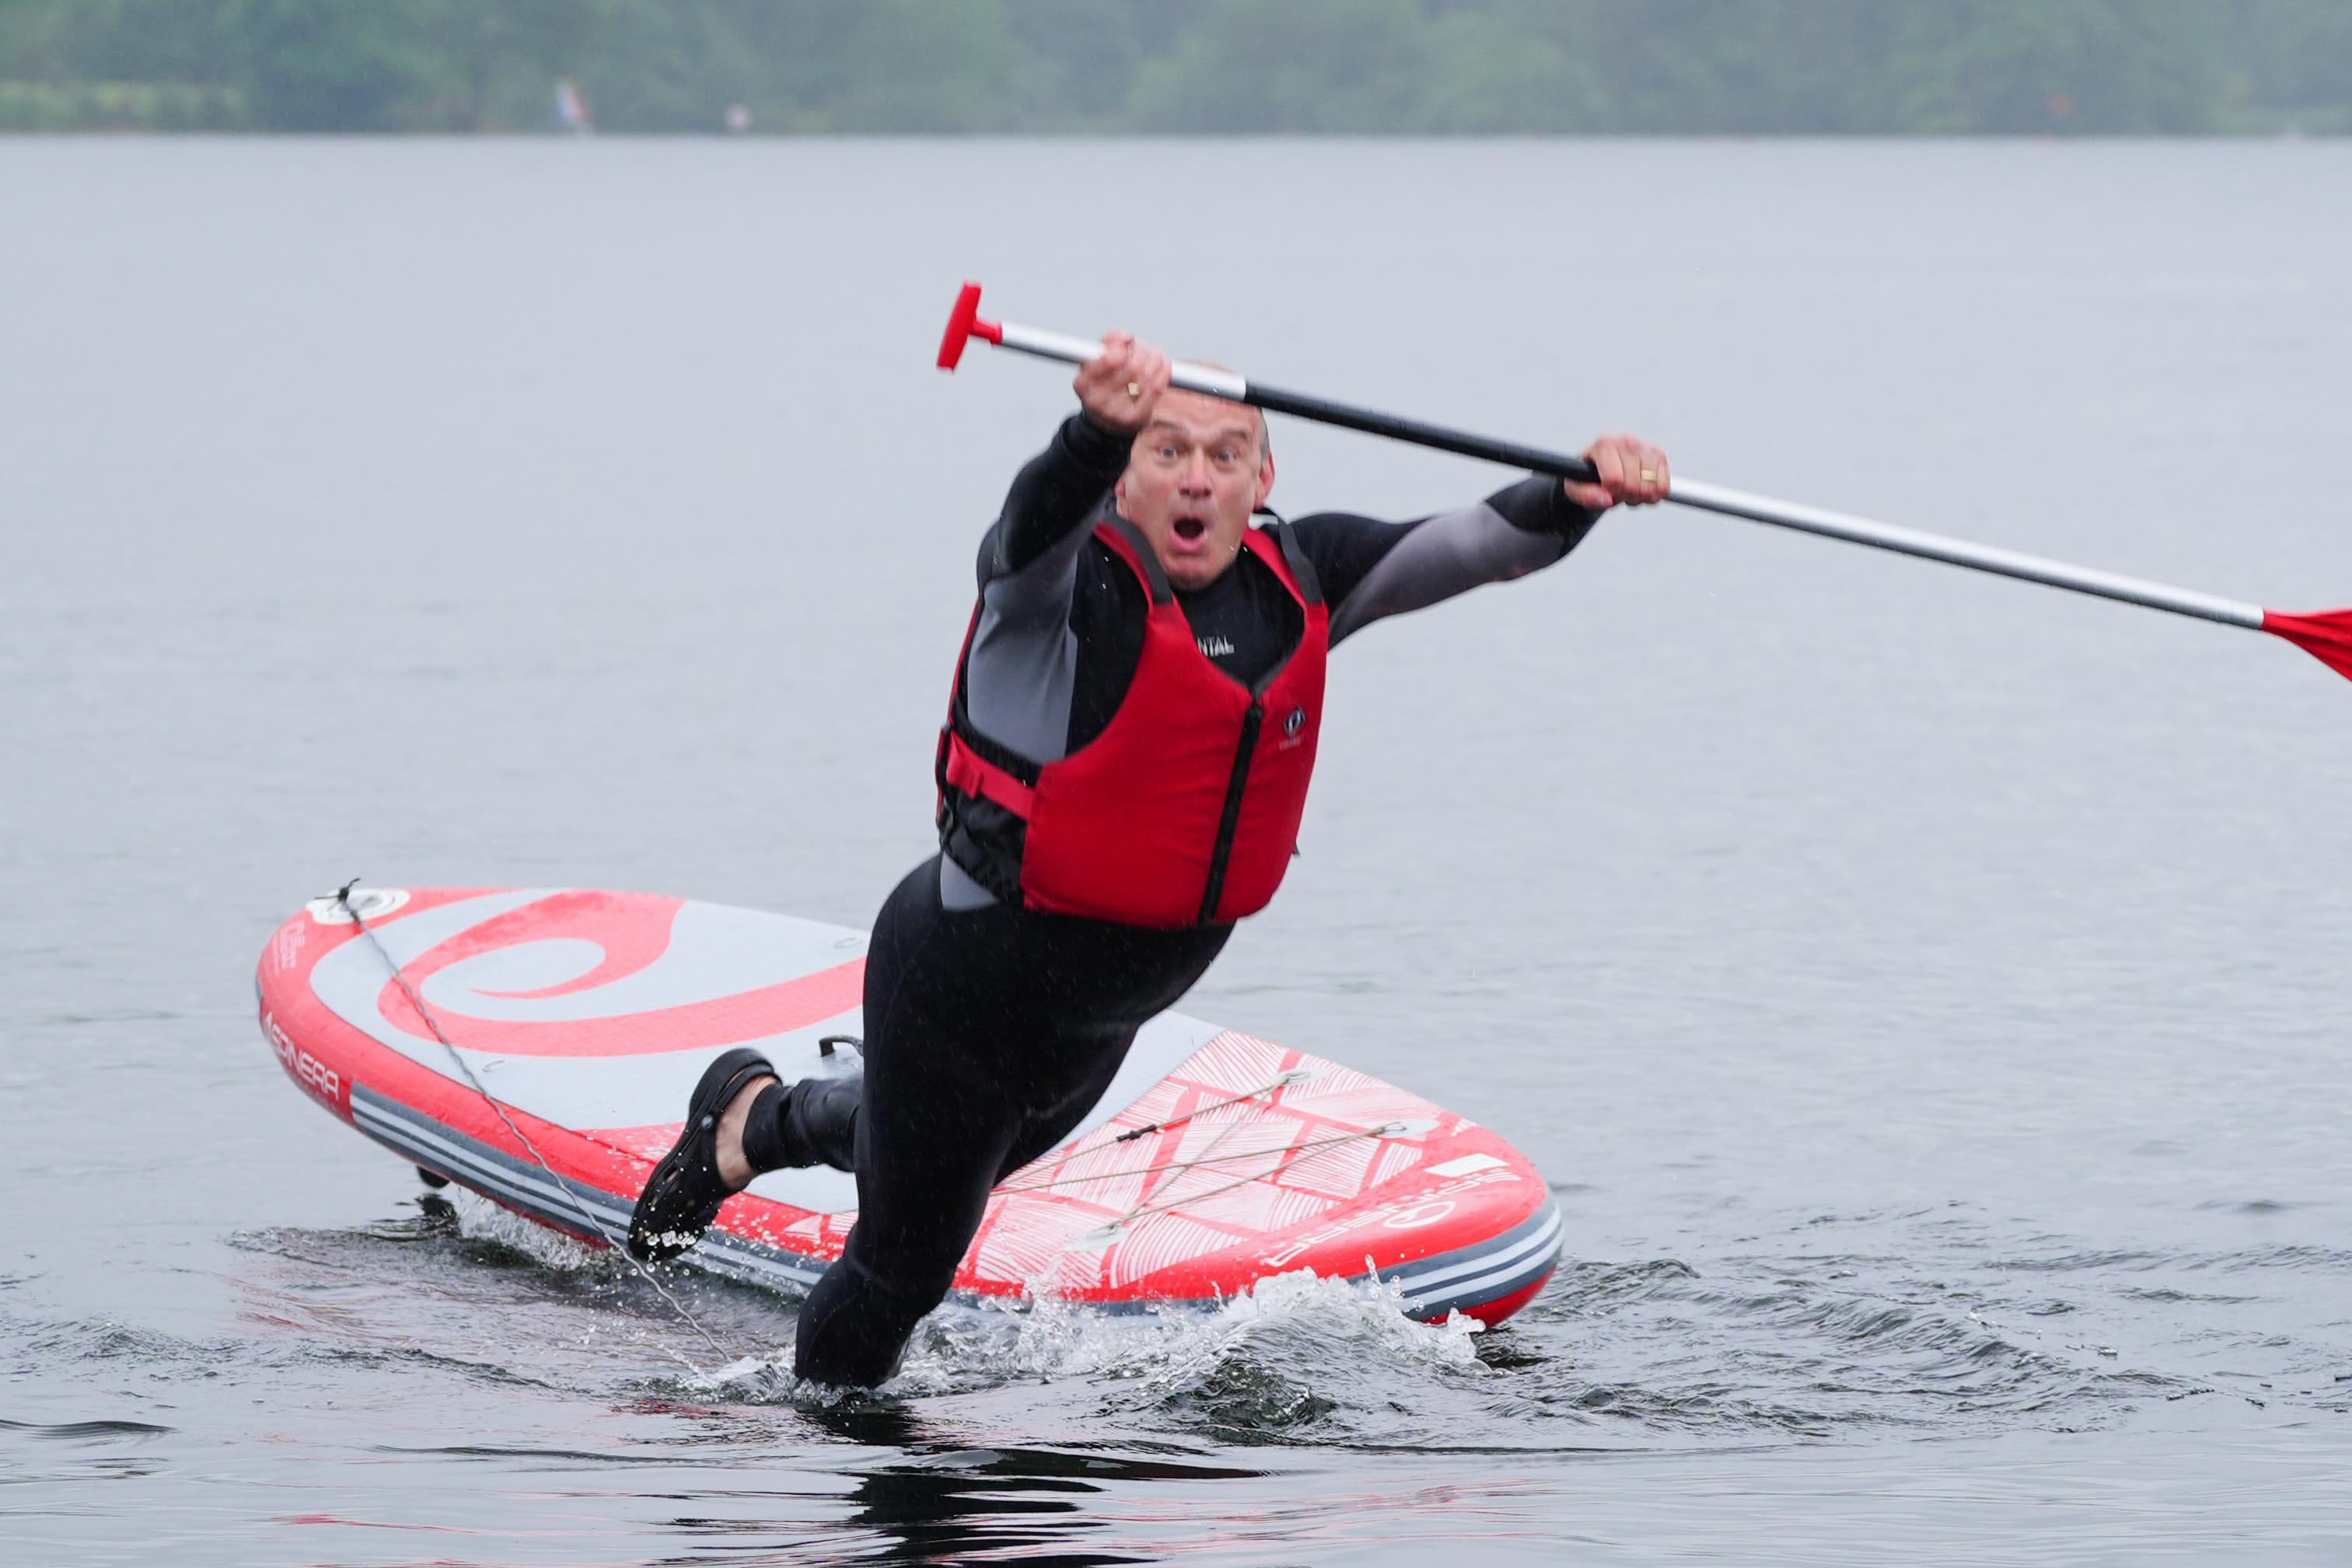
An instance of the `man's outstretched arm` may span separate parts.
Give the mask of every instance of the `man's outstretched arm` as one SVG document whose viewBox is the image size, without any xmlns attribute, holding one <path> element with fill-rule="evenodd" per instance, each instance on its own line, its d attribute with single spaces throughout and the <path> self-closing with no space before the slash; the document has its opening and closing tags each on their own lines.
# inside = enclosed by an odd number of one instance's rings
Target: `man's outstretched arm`
<svg viewBox="0 0 2352 1568">
<path fill-rule="evenodd" d="M 1525 575 L 1559 560 L 1585 537 L 1602 512 L 1614 504 L 1644 505 L 1664 498 L 1671 479 L 1664 452 L 1634 436 L 1604 436 L 1586 451 L 1599 472 L 1599 483 L 1584 484 L 1533 476 L 1498 491 L 1475 506 L 1404 523 L 1390 523 L 1346 514 L 1324 514 L 1298 519 L 1296 527 L 1301 545 L 1314 562 L 1330 608 L 1330 638 L 1334 644 L 1374 621 L 1429 606 L 1473 588 Z"/>
</svg>

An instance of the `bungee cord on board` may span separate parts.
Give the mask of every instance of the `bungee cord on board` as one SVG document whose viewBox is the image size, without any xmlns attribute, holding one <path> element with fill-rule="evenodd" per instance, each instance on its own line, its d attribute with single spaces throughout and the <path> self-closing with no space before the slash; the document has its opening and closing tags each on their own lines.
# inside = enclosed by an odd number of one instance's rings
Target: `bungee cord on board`
<svg viewBox="0 0 2352 1568">
<path fill-rule="evenodd" d="M 1219 1128 L 1205 1148 L 1194 1155 L 1131 1170 L 1117 1170 L 1005 1185 L 997 1190 L 1008 1193 L 1041 1191 L 1140 1177 L 1148 1178 L 1131 1208 L 1097 1229 L 1098 1235 L 1121 1231 L 1141 1219 L 1255 1182 L 1271 1180 L 1332 1148 L 1361 1139 L 1381 1139 L 1405 1132 L 1406 1124 L 1392 1122 L 1301 1143 L 1218 1153 L 1226 1137 L 1248 1124 L 1236 1120 Z M 1096 1148 L 1111 1149 L 1151 1134 L 1178 1128 L 1219 1110 L 1267 1097 L 1315 1076 L 1314 1069 L 1292 1068 L 1256 1088 L 1195 1106 L 1185 1113 L 1121 1132 Z M 1221 1175 L 1239 1162 L 1287 1155 L 1266 1169 L 1246 1173 L 1204 1191 L 1188 1192 L 1152 1202 L 1150 1177 L 1164 1173 L 1206 1169 Z M 1064 1168 L 1081 1153 L 1075 1151 L 1057 1164 Z M 1159 1188 L 1164 1195 L 1176 1185 L 1173 1179 Z"/>
<path fill-rule="evenodd" d="M 623 1259 L 662 1299 L 680 1320 L 722 1357 L 730 1354 L 727 1349 L 647 1266 L 630 1253 L 563 1176 L 557 1173 L 496 1098 L 488 1092 L 350 896 L 361 879 L 352 878 L 331 895 L 383 962 L 395 985 L 469 1084 L 610 1250 Z M 673 1349 L 672 1353 L 700 1376 L 706 1374 L 688 1357 Z"/>
<path fill-rule="evenodd" d="M 1185 1113 L 1164 1122 L 1154 1122 L 1122 1132 L 1110 1141 L 1116 1145 L 1135 1141 L 1157 1132 L 1171 1129 L 1219 1109 L 1254 1100 L 1313 1077 L 1312 1069 L 1294 1068 L 1284 1072 L 1269 1082 L 1244 1092 L 1201 1105 Z"/>
<path fill-rule="evenodd" d="M 1109 1228 L 1123 1228 L 1141 1219 L 1194 1203 L 1251 1183 L 1269 1180 L 1332 1147 L 1363 1138 L 1381 1139 L 1399 1132 L 1399 1124 L 1385 1124 L 1381 1126 L 1333 1136 L 1328 1139 L 1295 1146 L 1295 1156 L 1266 1170 L 1242 1176 L 1204 1190 L 1189 1192 L 1151 1204 L 1140 1204 L 1109 1225 Z M 1189 1162 L 1197 1168 L 1204 1162 Z"/>
<path fill-rule="evenodd" d="M 1224 1174 L 1221 1169 L 1248 1160 L 1288 1155 L 1293 1156 L 1266 1170 L 1243 1178 L 1253 1181 L 1283 1173 L 1307 1155 L 1360 1139 L 1386 1137 L 1394 1128 L 1394 1123 L 1352 1131 L 1301 1144 L 1267 1146 L 1219 1155 L 1209 1154 L 1135 1168 L 1027 1182 L 1010 1182 L 994 1190 L 1006 1194 L 1042 1191 L 1148 1176 L 1171 1171 L 1204 1169 Z"/>
</svg>

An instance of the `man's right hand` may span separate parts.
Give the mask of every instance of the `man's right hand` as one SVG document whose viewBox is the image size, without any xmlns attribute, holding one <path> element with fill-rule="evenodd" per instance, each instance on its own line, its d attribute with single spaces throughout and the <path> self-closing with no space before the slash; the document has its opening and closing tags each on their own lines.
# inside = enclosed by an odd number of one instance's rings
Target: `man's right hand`
<svg viewBox="0 0 2352 1568">
<path fill-rule="evenodd" d="M 1138 342 L 1130 334 L 1114 331 L 1104 334 L 1102 354 L 1082 365 L 1073 385 L 1085 410 L 1097 423 L 1112 429 L 1129 433 L 1140 431 L 1149 422 L 1158 399 L 1170 384 L 1171 363 L 1165 353 L 1155 346 Z"/>
<path fill-rule="evenodd" d="M 1667 499 L 1671 491 L 1671 473 L 1664 451 L 1636 435 L 1614 433 L 1599 438 L 1582 454 L 1596 470 L 1593 484 L 1563 479 L 1563 489 L 1572 502 L 1594 512 L 1603 512 L 1617 505 L 1645 506 Z"/>
</svg>

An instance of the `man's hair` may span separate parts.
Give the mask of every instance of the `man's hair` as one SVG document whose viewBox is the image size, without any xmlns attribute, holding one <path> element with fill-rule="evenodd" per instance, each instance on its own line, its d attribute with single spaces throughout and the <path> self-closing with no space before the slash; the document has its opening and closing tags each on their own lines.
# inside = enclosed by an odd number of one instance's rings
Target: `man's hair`
<svg viewBox="0 0 2352 1568">
<path fill-rule="evenodd" d="M 1255 418 L 1262 458 L 1271 455 L 1270 427 L 1265 412 L 1253 405 L 1244 403 L 1236 405 L 1248 409 Z M 1185 362 L 1230 374 L 1236 374 L 1230 366 L 1215 361 L 1195 359 Z M 1214 394 L 1196 393 L 1195 395 L 1212 396 Z M 1215 401 L 1234 401 L 1224 399 Z"/>
</svg>

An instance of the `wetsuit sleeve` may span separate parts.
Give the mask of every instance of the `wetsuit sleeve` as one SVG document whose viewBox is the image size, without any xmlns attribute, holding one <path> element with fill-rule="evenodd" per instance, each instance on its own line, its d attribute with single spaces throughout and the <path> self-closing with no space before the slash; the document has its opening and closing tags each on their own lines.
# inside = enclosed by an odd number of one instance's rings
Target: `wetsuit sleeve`
<svg viewBox="0 0 2352 1568">
<path fill-rule="evenodd" d="M 982 588 L 1010 580 L 1049 598 L 1056 589 L 1066 607 L 1071 564 L 1087 535 L 1085 525 L 1126 468 L 1132 437 L 1100 424 L 1081 412 L 1066 420 L 1045 450 L 1022 468 L 1009 490 L 1003 511 L 984 538 L 978 565 Z"/>
<path fill-rule="evenodd" d="M 1334 644 L 1375 621 L 1432 605 L 1478 586 L 1524 575 L 1561 559 L 1590 531 L 1600 514 L 1570 502 L 1557 480 L 1534 476 L 1496 492 L 1475 506 L 1399 524 L 1334 512 L 1299 518 L 1293 524 L 1298 541 L 1314 565 L 1330 612 L 1330 640 Z"/>
</svg>

